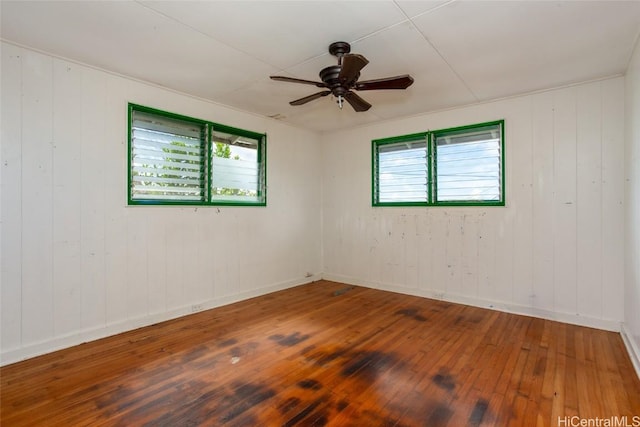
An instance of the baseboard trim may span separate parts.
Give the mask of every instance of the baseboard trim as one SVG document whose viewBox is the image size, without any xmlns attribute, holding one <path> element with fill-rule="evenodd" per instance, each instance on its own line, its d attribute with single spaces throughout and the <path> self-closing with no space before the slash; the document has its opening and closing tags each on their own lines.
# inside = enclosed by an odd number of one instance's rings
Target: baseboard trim
<svg viewBox="0 0 640 427">
<path fill-rule="evenodd" d="M 635 369 L 638 378 L 640 378 L 640 349 L 632 334 L 627 325 L 623 322 L 620 333 L 632 363 Z"/>
<path fill-rule="evenodd" d="M 202 310 L 206 310 L 316 281 L 321 279 L 359 286 L 433 299 L 500 311 L 611 331 L 620 333 L 636 372 L 640 378 L 640 351 L 634 341 L 633 336 L 625 325 L 618 321 L 579 316 L 566 313 L 558 313 L 515 304 L 444 293 L 432 290 L 409 288 L 388 284 L 357 279 L 352 277 L 332 274 L 315 274 L 308 277 L 286 281 L 244 292 L 200 302 Z M 0 366 L 6 365 L 66 348 L 169 320 L 193 314 L 192 304 L 165 312 L 152 314 L 137 318 L 79 331 L 75 333 L 28 345 L 20 348 L 4 350 L 0 353 Z"/>
<path fill-rule="evenodd" d="M 562 313 L 500 301 L 469 297 L 464 295 L 450 294 L 441 291 L 407 288 L 390 284 L 357 279 L 352 277 L 332 274 L 323 274 L 322 279 L 339 282 L 351 285 L 359 286 L 433 299 L 456 303 L 515 314 L 528 316 L 570 324 L 617 332 L 621 332 L 621 322 L 617 320 L 602 319 L 577 315 L 568 313 Z"/>
<path fill-rule="evenodd" d="M 0 353 L 0 366 L 3 366 L 77 345 L 122 333 L 158 323 L 193 314 L 193 304 L 176 308 L 160 313 L 154 313 L 136 318 L 104 325 L 99 327 L 85 329 L 66 335 L 26 345 L 19 348 L 3 350 Z M 321 274 L 316 274 L 300 279 L 294 279 L 239 293 L 209 300 L 196 302 L 202 308 L 198 312 L 234 303 L 240 301 L 313 282 L 321 279 Z"/>
</svg>

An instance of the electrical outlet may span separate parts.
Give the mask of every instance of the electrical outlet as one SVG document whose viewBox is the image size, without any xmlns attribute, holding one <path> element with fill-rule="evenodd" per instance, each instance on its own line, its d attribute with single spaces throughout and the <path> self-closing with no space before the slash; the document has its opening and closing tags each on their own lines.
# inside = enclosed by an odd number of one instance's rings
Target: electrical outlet
<svg viewBox="0 0 640 427">
<path fill-rule="evenodd" d="M 203 305 L 201 304 L 193 304 L 191 308 L 192 313 L 198 312 L 203 310 Z"/>
</svg>

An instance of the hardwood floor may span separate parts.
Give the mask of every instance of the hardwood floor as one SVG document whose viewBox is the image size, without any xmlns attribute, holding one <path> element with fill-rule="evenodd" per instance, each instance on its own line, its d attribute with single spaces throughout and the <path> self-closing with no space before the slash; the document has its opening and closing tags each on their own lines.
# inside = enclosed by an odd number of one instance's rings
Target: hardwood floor
<svg viewBox="0 0 640 427">
<path fill-rule="evenodd" d="M 92 342 L 1 368 L 1 426 L 142 426 L 193 426 L 200 425 L 259 426 L 466 426 L 569 426 L 568 417 L 587 419 L 627 416 L 628 424 L 640 413 L 640 381 L 634 371 L 619 334 L 433 300 L 321 281 Z"/>
</svg>

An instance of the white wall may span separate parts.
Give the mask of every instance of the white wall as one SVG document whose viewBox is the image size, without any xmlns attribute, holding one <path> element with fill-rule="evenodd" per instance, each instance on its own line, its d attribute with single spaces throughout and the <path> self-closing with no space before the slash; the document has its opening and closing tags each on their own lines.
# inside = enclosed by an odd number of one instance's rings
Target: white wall
<svg viewBox="0 0 640 427">
<path fill-rule="evenodd" d="M 625 194 L 626 198 L 625 221 L 626 232 L 625 237 L 625 314 L 623 334 L 638 373 L 640 376 L 640 42 L 636 42 L 635 50 L 625 77 L 625 94 L 626 98 L 625 113 L 626 136 L 625 167 Z"/>
<path fill-rule="evenodd" d="M 114 75 L 4 43 L 2 47 L 1 254 L 1 356 L 3 364 L 45 352 L 188 313 L 195 303 L 206 308 L 310 281 L 306 273 L 320 274 L 320 153 L 316 134 Z M 127 207 L 127 101 L 267 134 L 268 206 L 231 208 Z"/>
<path fill-rule="evenodd" d="M 386 122 L 320 136 L 279 123 L 4 43 L 2 47 L 1 222 L 0 358 L 2 364 L 188 313 L 195 303 L 207 308 L 302 283 L 307 272 L 337 280 L 617 330 L 622 320 L 636 347 L 640 342 L 639 204 L 640 182 L 638 47 L 626 78 L 616 78 L 485 104 Z M 268 134 L 268 207 L 261 208 L 126 207 L 127 101 Z M 505 118 L 507 207 L 375 208 L 371 206 L 371 139 L 496 120 Z M 624 129 L 625 91 L 627 102 L 626 154 Z"/>
<path fill-rule="evenodd" d="M 345 282 L 365 284 L 372 287 L 490 307 L 618 331 L 623 318 L 624 280 L 623 276 L 624 206 L 624 78 L 614 78 L 475 106 L 360 127 L 323 136 L 323 211 L 324 277 Z M 371 206 L 371 139 L 381 138 L 490 121 L 505 118 L 506 207 L 417 207 L 395 208 Z"/>
</svg>

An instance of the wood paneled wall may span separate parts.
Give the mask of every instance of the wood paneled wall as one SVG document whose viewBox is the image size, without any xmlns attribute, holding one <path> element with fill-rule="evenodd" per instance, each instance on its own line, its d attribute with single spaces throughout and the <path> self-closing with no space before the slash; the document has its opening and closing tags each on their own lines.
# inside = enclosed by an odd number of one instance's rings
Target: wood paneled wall
<svg viewBox="0 0 640 427">
<path fill-rule="evenodd" d="M 8 44 L 2 43 L 2 296 L 1 346 L 3 363 L 192 312 L 192 305 L 210 307 L 310 281 L 306 274 L 320 274 L 320 190 L 319 153 L 317 135 L 268 120 Z M 127 207 L 127 102 L 131 102 L 268 134 L 268 207 L 262 208 Z"/>
<path fill-rule="evenodd" d="M 4 363 L 188 313 L 194 304 L 206 308 L 304 282 L 307 272 L 337 280 L 616 330 L 624 319 L 625 195 L 624 112 L 625 78 L 613 78 L 550 91 L 321 135 L 315 134 L 15 46 L 2 43 L 1 354 Z M 268 134 L 268 208 L 143 208 L 126 206 L 126 102 L 133 102 Z M 507 206 L 492 208 L 371 208 L 371 139 L 482 122 L 505 118 Z"/>
<path fill-rule="evenodd" d="M 613 78 L 560 89 L 333 133 L 323 137 L 324 172 L 323 183 L 323 237 L 325 278 L 414 294 L 491 307 L 619 331 L 623 319 L 624 165 L 624 78 Z M 453 207 L 371 208 L 371 139 L 484 122 L 505 119 L 506 207 Z"/>
<path fill-rule="evenodd" d="M 634 53 L 631 59 L 625 78 L 625 119 L 626 139 L 625 154 L 625 298 L 625 321 L 623 331 L 629 346 L 633 349 L 632 356 L 637 371 L 640 376 L 640 42 L 637 41 Z"/>
</svg>

